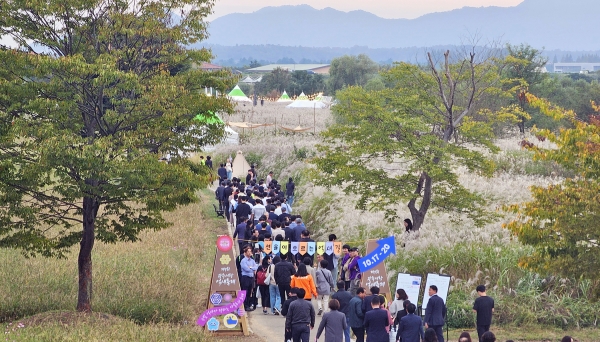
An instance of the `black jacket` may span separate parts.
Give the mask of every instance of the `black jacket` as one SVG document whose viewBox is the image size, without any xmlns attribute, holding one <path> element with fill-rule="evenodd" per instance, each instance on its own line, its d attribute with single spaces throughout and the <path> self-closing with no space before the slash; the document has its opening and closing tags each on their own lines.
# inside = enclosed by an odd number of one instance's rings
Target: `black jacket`
<svg viewBox="0 0 600 342">
<path fill-rule="evenodd" d="M 227 171 L 225 167 L 219 167 L 217 171 L 218 174 L 221 179 L 226 179 L 227 177 Z"/>
<path fill-rule="evenodd" d="M 288 260 L 284 260 L 276 264 L 275 269 L 274 275 L 276 284 L 291 284 L 291 277 L 297 273 L 293 265 Z"/>
<path fill-rule="evenodd" d="M 351 293 L 348 291 L 342 290 L 338 290 L 338 291 L 332 294 L 331 298 L 334 299 L 338 300 L 340 307 L 339 311 L 345 314 L 347 314 L 348 313 L 350 300 L 353 298 Z"/>
<path fill-rule="evenodd" d="M 282 316 L 286 316 L 288 311 L 289 305 L 294 301 L 298 299 L 298 297 L 296 296 L 291 296 L 286 300 L 285 300 L 282 306 L 281 314 Z"/>
</svg>

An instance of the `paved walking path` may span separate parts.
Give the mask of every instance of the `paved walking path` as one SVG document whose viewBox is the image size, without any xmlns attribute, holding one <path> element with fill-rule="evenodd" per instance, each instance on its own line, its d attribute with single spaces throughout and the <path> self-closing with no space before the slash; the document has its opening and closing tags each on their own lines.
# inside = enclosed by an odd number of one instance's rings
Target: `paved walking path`
<svg viewBox="0 0 600 342">
<path fill-rule="evenodd" d="M 261 308 L 257 308 L 257 309 L 249 313 L 249 317 L 250 327 L 254 334 L 269 342 L 284 342 L 285 317 L 281 316 L 268 315 L 264 315 Z M 309 341 L 314 341 L 317 331 L 319 325 L 321 320 L 321 316 L 316 315 L 315 326 L 311 333 Z M 315 313 L 319 312 L 313 299 L 313 307 L 315 307 Z M 324 332 L 319 340 L 324 342 Z"/>
</svg>

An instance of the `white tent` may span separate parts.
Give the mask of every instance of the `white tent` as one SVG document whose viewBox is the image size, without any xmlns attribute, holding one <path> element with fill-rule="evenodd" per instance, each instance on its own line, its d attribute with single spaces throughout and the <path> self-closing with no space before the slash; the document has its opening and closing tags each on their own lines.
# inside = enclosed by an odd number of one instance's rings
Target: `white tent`
<svg viewBox="0 0 600 342">
<path fill-rule="evenodd" d="M 230 127 L 229 126 L 225 126 L 226 136 L 225 142 L 223 143 L 230 145 L 239 145 L 239 134 Z"/>
<path fill-rule="evenodd" d="M 228 95 L 232 100 L 240 102 L 252 102 L 243 92 L 237 84 Z"/>
<path fill-rule="evenodd" d="M 329 107 L 324 102 L 318 101 L 301 100 L 297 100 L 292 103 L 286 106 L 286 108 L 310 108 L 323 109 Z"/>
</svg>

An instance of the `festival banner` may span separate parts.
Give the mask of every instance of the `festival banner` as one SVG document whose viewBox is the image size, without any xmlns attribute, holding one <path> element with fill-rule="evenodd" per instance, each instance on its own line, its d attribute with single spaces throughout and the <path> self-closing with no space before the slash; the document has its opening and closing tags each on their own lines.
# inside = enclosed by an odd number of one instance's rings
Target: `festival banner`
<svg viewBox="0 0 600 342">
<path fill-rule="evenodd" d="M 280 251 L 280 241 L 273 241 L 272 246 L 272 250 L 273 254 L 278 255 Z"/>
<path fill-rule="evenodd" d="M 340 242 L 334 242 L 334 254 L 338 256 L 340 256 L 342 252 L 342 243 Z"/>
<path fill-rule="evenodd" d="M 291 242 L 291 253 L 294 255 L 298 254 L 299 248 L 299 243 L 297 242 Z"/>
<path fill-rule="evenodd" d="M 264 244 L 264 253 L 266 254 L 270 254 L 272 251 L 272 241 L 265 241 Z"/>
<path fill-rule="evenodd" d="M 307 252 L 307 242 L 299 242 L 299 254 L 301 255 L 305 255 Z"/>
<path fill-rule="evenodd" d="M 325 252 L 327 255 L 331 255 L 333 252 L 334 242 L 330 241 L 325 243 Z"/>
<path fill-rule="evenodd" d="M 314 242 L 307 242 L 307 253 L 312 256 L 315 254 L 316 248 L 316 243 Z"/>
<path fill-rule="evenodd" d="M 317 242 L 317 254 L 321 255 L 325 254 L 325 242 Z"/>
<path fill-rule="evenodd" d="M 281 241 L 280 248 L 280 253 L 283 254 L 287 254 L 289 251 L 289 243 L 286 241 Z"/>
<path fill-rule="evenodd" d="M 204 327 L 210 318 L 231 313 L 236 312 L 243 304 L 246 297 L 246 290 L 241 290 L 237 292 L 237 297 L 230 303 L 225 305 L 212 307 L 204 311 L 197 320 L 197 324 Z"/>
</svg>

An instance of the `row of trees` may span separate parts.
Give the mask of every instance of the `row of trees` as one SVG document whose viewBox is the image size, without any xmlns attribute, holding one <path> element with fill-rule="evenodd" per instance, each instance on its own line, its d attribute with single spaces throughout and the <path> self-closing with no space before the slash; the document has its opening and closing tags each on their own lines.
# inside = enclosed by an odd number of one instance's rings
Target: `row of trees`
<svg viewBox="0 0 600 342">
<path fill-rule="evenodd" d="M 305 71 L 295 71 L 291 72 L 280 68 L 277 68 L 270 73 L 263 75 L 262 81 L 255 84 L 255 89 L 257 94 L 263 96 L 269 95 L 273 92 L 281 94 L 285 90 L 290 94 L 299 94 L 303 92 L 306 94 L 311 94 L 324 91 L 324 76 L 320 74 L 309 73 Z"/>
</svg>

